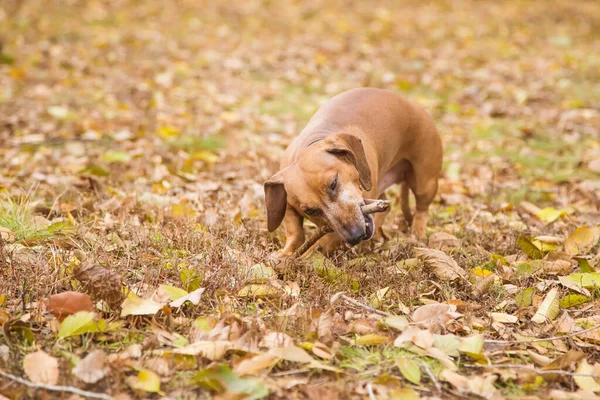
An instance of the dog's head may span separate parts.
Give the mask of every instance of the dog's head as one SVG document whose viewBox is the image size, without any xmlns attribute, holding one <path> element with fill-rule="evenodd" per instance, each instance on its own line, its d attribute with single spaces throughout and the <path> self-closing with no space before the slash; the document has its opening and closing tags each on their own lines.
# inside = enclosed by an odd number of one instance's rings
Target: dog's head
<svg viewBox="0 0 600 400">
<path fill-rule="evenodd" d="M 369 191 L 372 187 L 370 170 L 361 141 L 352 135 L 339 132 L 311 145 L 304 150 L 296 161 L 276 174 L 264 184 L 268 224 L 268 229 L 272 232 L 281 224 L 288 204 L 317 225 L 321 225 L 326 222 L 350 244 L 354 245 L 363 240 L 370 239 L 374 233 L 373 216 L 362 214 L 361 207 L 364 203 L 362 190 Z"/>
</svg>

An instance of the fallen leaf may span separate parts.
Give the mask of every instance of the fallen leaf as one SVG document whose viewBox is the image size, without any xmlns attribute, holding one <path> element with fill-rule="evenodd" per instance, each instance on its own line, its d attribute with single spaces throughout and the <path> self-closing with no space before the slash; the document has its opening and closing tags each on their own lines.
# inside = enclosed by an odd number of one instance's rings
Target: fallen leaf
<svg viewBox="0 0 600 400">
<path fill-rule="evenodd" d="M 565 245 L 565 251 L 569 254 L 573 256 L 586 253 L 600 241 L 600 226 L 584 226 L 577 229 L 566 238 Z"/>
<path fill-rule="evenodd" d="M 413 343 L 419 347 L 427 349 L 433 346 L 435 339 L 432 333 L 427 330 L 423 330 L 415 326 L 410 326 L 400 335 L 396 338 L 394 342 L 394 346 L 399 347 L 404 347 L 404 343 L 408 342 Z"/>
<path fill-rule="evenodd" d="M 100 350 L 96 350 L 90 353 L 75 366 L 72 371 L 73 375 L 85 383 L 92 384 L 97 382 L 106 376 L 109 371 L 106 355 Z"/>
<path fill-rule="evenodd" d="M 559 306 L 558 289 L 553 287 L 546 296 L 535 314 L 531 319 L 531 321 L 539 324 L 548 322 L 556 318 L 560 310 Z"/>
<path fill-rule="evenodd" d="M 451 249 L 456 248 L 461 246 L 461 241 L 455 236 L 445 232 L 435 232 L 429 237 L 428 242 L 428 247 L 433 249 L 437 249 L 443 251 L 447 251 Z"/>
<path fill-rule="evenodd" d="M 251 284 L 247 285 L 240 289 L 237 295 L 243 298 L 248 297 L 255 298 L 278 297 L 282 296 L 284 293 L 283 291 L 270 285 L 266 284 Z"/>
<path fill-rule="evenodd" d="M 586 376 L 574 376 L 573 378 L 578 387 L 585 390 L 589 390 L 595 392 L 600 392 L 600 386 L 595 378 Z M 582 374 L 595 374 L 594 366 L 590 365 L 584 358 L 580 363 L 576 371 L 577 373 Z"/>
<path fill-rule="evenodd" d="M 69 291 L 50 296 L 47 303 L 48 311 L 52 313 L 56 317 L 61 320 L 68 316 L 76 313 L 80 311 L 85 311 L 94 312 L 94 307 L 91 298 L 86 294 L 73 291 Z"/>
<path fill-rule="evenodd" d="M 466 273 L 452 258 L 442 251 L 434 249 L 422 248 L 416 248 L 414 249 L 418 259 L 422 261 L 426 267 L 430 267 L 439 279 L 452 281 L 458 279 L 466 279 Z"/>
<path fill-rule="evenodd" d="M 412 315 L 412 321 L 420 327 L 423 328 L 436 328 L 443 327 L 445 323 L 453 319 L 457 319 L 463 315 L 457 312 L 456 311 L 456 307 L 452 305 L 440 303 L 435 304 L 427 304 L 420 307 L 415 310 Z"/>
<path fill-rule="evenodd" d="M 521 235 L 517 241 L 517 245 L 519 245 L 524 253 L 528 256 L 533 259 L 542 259 L 543 255 L 542 251 L 529 239 Z"/>
<path fill-rule="evenodd" d="M 303 349 L 299 347 L 295 346 L 290 346 L 286 347 L 281 347 L 271 348 L 268 353 L 269 355 L 285 360 L 294 362 L 305 363 L 311 363 L 316 360 L 308 353 Z"/>
<path fill-rule="evenodd" d="M 61 339 L 72 336 L 79 335 L 85 333 L 97 331 L 97 326 L 94 321 L 95 313 L 86 311 L 80 311 L 64 319 L 61 323 L 58 337 Z"/>
<path fill-rule="evenodd" d="M 277 363 L 278 358 L 272 355 L 268 354 L 261 354 L 244 359 L 238 364 L 237 364 L 233 370 L 233 372 L 240 376 L 251 375 L 256 375 L 266 369 L 271 367 Z"/>
<path fill-rule="evenodd" d="M 132 315 L 153 315 L 157 313 L 163 306 L 163 304 L 158 303 L 150 299 L 144 299 L 139 297 L 131 291 L 123 302 L 121 312 L 121 317 Z"/>
<path fill-rule="evenodd" d="M 200 301 L 201 297 L 201 296 L 205 290 L 204 288 L 200 288 L 195 290 L 190 293 L 178 298 L 170 303 L 169 304 L 170 307 L 177 308 L 181 306 L 187 301 L 191 302 L 194 305 L 198 305 Z"/>
<path fill-rule="evenodd" d="M 160 378 L 155 372 L 145 369 L 140 370 L 136 376 L 127 377 L 126 381 L 130 387 L 134 390 L 139 390 L 151 393 L 157 393 L 162 394 L 160 390 Z"/>
<path fill-rule="evenodd" d="M 492 312 L 491 314 L 490 312 L 490 316 L 495 322 L 506 323 L 517 323 L 518 321 L 518 317 L 508 314 L 504 313 Z"/>
<path fill-rule="evenodd" d="M 23 364 L 23 370 L 31 382 L 50 385 L 56 385 L 59 378 L 59 368 L 58 361 L 56 358 L 49 355 L 43 351 L 40 350 L 36 352 L 28 354 L 24 357 Z"/>
<path fill-rule="evenodd" d="M 419 365 L 413 360 L 406 357 L 396 358 L 395 361 L 396 365 L 399 369 L 403 376 L 410 382 L 416 385 L 420 384 L 421 377 Z"/>
<path fill-rule="evenodd" d="M 186 346 L 168 350 L 168 352 L 175 354 L 195 355 L 200 355 L 212 361 L 219 360 L 222 358 L 227 351 L 233 348 L 233 343 L 230 341 L 219 340 L 213 341 L 208 341 L 199 341 Z"/>
<path fill-rule="evenodd" d="M 360 346 L 371 346 L 384 345 L 390 342 L 390 338 L 386 336 L 375 334 L 366 334 L 356 339 L 356 344 Z"/>
</svg>

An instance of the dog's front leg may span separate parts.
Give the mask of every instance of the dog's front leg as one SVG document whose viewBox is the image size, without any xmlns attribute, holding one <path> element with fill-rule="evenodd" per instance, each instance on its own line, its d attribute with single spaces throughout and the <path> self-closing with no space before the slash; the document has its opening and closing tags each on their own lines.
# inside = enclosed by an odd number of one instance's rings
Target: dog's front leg
<svg viewBox="0 0 600 400">
<path fill-rule="evenodd" d="M 297 249 L 305 242 L 305 233 L 303 227 L 303 216 L 298 213 L 295 209 L 288 204 L 284 218 L 284 223 L 286 234 L 286 243 L 280 256 L 292 256 Z"/>
</svg>

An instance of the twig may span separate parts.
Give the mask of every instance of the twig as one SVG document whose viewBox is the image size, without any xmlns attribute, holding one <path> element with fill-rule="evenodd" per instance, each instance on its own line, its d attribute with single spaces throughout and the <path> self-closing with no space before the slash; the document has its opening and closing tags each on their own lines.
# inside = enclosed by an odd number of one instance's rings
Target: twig
<svg viewBox="0 0 600 400">
<path fill-rule="evenodd" d="M 300 246 L 296 251 L 293 258 L 297 258 L 303 255 L 307 251 L 320 239 L 325 235 L 334 231 L 329 225 L 325 225 L 320 227 L 317 231 Z M 376 200 L 366 199 L 365 201 L 367 204 L 361 207 L 362 214 L 371 214 L 375 213 L 384 212 L 388 210 L 390 206 L 390 202 L 385 200 Z"/>
<path fill-rule="evenodd" d="M 338 299 L 342 299 L 346 302 L 363 309 L 369 312 L 388 317 L 393 315 L 391 314 L 377 309 L 359 302 L 358 301 L 347 296 L 343 292 L 339 292 L 332 297 L 329 304 L 334 304 Z"/>
<path fill-rule="evenodd" d="M 67 392 L 76 394 L 82 396 L 91 398 L 109 400 L 113 400 L 113 397 L 105 394 L 81 390 L 70 386 L 62 386 L 50 385 L 38 383 L 31 382 L 27 380 L 5 372 L 0 369 L 0 376 L 7 378 L 22 384 L 29 387 L 39 389 L 44 389 L 49 391 L 62 392 Z"/>
<path fill-rule="evenodd" d="M 369 397 L 370 400 L 376 400 L 376 398 L 373 391 L 372 382 L 369 381 L 367 384 L 367 390 Z"/>
<path fill-rule="evenodd" d="M 566 338 L 575 336 L 595 330 L 600 329 L 600 324 L 580 331 L 574 332 L 560 336 L 556 336 L 547 338 L 543 338 L 526 340 L 485 340 L 484 343 L 505 344 L 514 344 L 529 343 L 549 341 L 557 340 L 561 340 Z"/>
<path fill-rule="evenodd" d="M 474 222 L 481 210 L 481 207 L 479 207 L 476 211 L 471 219 L 467 224 L 464 229 L 466 229 Z"/>
<path fill-rule="evenodd" d="M 435 386 L 438 392 L 441 392 L 442 390 L 441 386 L 439 382 L 431 370 L 429 366 L 426 362 L 422 362 L 421 364 L 423 367 L 428 376 Z"/>
<path fill-rule="evenodd" d="M 467 367 L 474 368 L 489 368 L 487 369 L 496 368 L 519 369 L 523 369 L 528 370 L 535 373 L 539 375 L 546 375 L 553 374 L 569 376 L 574 377 L 590 377 L 596 379 L 600 379 L 600 375 L 572 372 L 560 370 L 546 370 L 538 369 L 533 367 L 517 364 L 500 364 L 496 365 L 466 365 Z"/>
</svg>

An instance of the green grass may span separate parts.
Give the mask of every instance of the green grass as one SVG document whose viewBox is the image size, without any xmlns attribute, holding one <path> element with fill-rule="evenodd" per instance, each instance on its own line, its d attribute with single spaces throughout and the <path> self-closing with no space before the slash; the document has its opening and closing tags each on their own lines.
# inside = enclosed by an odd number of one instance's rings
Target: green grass
<svg viewBox="0 0 600 400">
<path fill-rule="evenodd" d="M 52 223 L 44 218 L 39 216 L 34 215 L 32 206 L 28 199 L 24 198 L 17 200 L 8 198 L 0 200 L 0 227 L 7 228 L 15 235 L 15 239 L 21 241 L 29 241 L 33 240 L 40 241 L 48 240 L 58 234 L 69 232 L 72 228 L 68 222 L 58 222 Z"/>
</svg>

